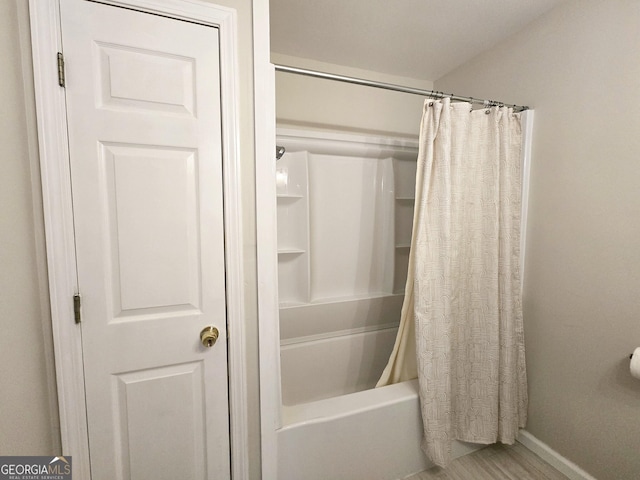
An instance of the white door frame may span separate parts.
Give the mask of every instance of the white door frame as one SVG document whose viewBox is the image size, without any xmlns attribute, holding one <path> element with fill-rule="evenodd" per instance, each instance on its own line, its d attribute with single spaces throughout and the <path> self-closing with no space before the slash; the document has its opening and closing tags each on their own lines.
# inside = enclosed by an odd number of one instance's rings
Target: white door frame
<svg viewBox="0 0 640 480">
<path fill-rule="evenodd" d="M 276 131 L 275 108 L 275 69 L 270 60 L 269 2 L 264 0 L 253 0 L 253 5 L 255 117 L 255 139 L 256 161 L 255 165 L 256 229 L 258 233 L 257 257 L 259 339 L 261 448 L 261 480 L 278 480 L 277 462 L 278 456 L 277 431 L 281 426 L 280 347 L 278 299 L 277 241 L 275 163 Z"/>
<path fill-rule="evenodd" d="M 30 0 L 31 33 L 39 148 L 52 324 L 63 454 L 73 456 L 74 473 L 77 478 L 90 479 L 89 450 L 82 355 L 81 330 L 74 322 L 73 295 L 78 292 L 74 239 L 67 129 L 64 89 L 58 85 L 56 54 L 62 51 L 59 1 Z M 229 395 L 232 476 L 233 480 L 248 479 L 248 442 L 243 279 L 243 248 L 238 113 L 237 19 L 235 10 L 198 0 L 98 0 L 102 3 L 218 27 L 220 42 L 224 215 L 228 343 Z"/>
</svg>

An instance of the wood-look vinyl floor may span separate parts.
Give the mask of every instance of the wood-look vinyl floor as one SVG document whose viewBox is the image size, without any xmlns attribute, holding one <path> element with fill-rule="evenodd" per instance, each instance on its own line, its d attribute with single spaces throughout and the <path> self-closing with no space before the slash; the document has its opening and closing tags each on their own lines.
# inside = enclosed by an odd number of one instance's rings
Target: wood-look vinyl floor
<svg viewBox="0 0 640 480">
<path fill-rule="evenodd" d="M 525 447 L 516 442 L 513 446 L 497 444 L 489 446 L 473 453 L 454 460 L 446 469 L 434 468 L 408 477 L 404 480 L 429 480 L 433 479 L 442 480 L 569 480 L 566 476 L 551 466 Z"/>
</svg>

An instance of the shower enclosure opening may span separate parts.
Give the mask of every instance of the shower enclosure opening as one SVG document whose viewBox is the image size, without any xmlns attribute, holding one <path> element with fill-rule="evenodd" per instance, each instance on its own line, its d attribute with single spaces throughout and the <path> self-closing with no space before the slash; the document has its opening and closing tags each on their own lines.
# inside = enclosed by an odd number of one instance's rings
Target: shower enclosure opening
<svg viewBox="0 0 640 480">
<path fill-rule="evenodd" d="M 373 388 L 389 357 L 397 331 L 406 278 L 413 212 L 417 143 L 404 140 L 339 133 L 279 130 L 276 143 L 286 149 L 276 168 L 282 395 L 285 407 Z"/>
</svg>

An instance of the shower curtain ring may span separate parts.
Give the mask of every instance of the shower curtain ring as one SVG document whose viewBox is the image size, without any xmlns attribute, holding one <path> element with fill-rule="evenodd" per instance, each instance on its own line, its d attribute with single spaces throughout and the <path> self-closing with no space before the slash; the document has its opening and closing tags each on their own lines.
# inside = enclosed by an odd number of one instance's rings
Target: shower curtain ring
<svg viewBox="0 0 640 480">
<path fill-rule="evenodd" d="M 433 107 L 435 103 L 434 101 L 440 98 L 440 92 L 434 90 L 430 90 L 428 96 L 431 101 L 429 104 L 429 107 Z"/>
</svg>

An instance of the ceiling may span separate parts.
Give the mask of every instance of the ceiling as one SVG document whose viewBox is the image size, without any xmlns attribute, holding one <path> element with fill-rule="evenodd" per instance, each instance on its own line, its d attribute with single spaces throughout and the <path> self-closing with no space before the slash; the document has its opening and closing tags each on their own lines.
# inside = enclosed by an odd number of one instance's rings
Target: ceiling
<svg viewBox="0 0 640 480">
<path fill-rule="evenodd" d="M 270 0 L 271 34 L 271 50 L 276 53 L 395 75 L 425 80 L 435 80 L 487 49 L 520 30 L 535 19 L 565 0 Z"/>
</svg>

